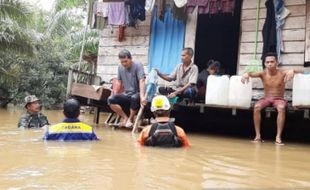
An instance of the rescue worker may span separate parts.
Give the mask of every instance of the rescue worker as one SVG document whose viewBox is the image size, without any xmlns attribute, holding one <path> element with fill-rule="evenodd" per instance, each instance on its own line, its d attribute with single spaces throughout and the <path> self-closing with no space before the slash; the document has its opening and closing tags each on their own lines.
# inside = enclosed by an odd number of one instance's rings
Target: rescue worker
<svg viewBox="0 0 310 190">
<path fill-rule="evenodd" d="M 46 116 L 40 112 L 41 108 L 41 106 L 39 102 L 39 99 L 34 95 L 28 95 L 30 96 L 26 96 L 24 100 L 25 102 L 25 107 L 27 111 L 27 113 L 21 116 L 20 120 L 19 118 L 18 127 L 21 128 L 40 128 L 46 125 L 50 125 Z"/>
<path fill-rule="evenodd" d="M 80 104 L 77 100 L 73 99 L 68 99 L 64 104 L 63 109 L 64 109 L 63 113 L 65 117 L 65 118 L 62 123 L 56 124 L 51 126 L 47 126 L 45 134 L 43 138 L 45 140 L 64 140 L 62 141 L 71 140 L 98 140 L 98 139 L 92 127 L 88 125 L 83 123 L 78 119 L 80 112 Z"/>
<path fill-rule="evenodd" d="M 157 95 L 159 96 L 154 97 L 151 104 L 151 111 L 154 113 L 156 122 L 144 128 L 140 134 L 138 141 L 141 145 L 149 146 L 170 147 L 188 147 L 189 143 L 186 135 L 183 129 L 176 125 L 170 121 L 170 112 L 171 106 L 167 97 L 162 95 Z"/>
</svg>

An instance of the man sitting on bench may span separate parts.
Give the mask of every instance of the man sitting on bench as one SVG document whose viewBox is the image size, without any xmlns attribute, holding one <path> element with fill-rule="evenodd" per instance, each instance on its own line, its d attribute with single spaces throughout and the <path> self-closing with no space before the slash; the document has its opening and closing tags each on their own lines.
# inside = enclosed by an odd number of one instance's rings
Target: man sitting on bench
<svg viewBox="0 0 310 190">
<path fill-rule="evenodd" d="M 248 82 L 250 77 L 257 78 L 261 78 L 264 88 L 264 92 L 265 96 L 256 103 L 254 109 L 253 115 L 255 131 L 256 135 L 253 141 L 254 143 L 258 142 L 262 142 L 260 130 L 261 118 L 261 110 L 268 106 L 273 105 L 271 106 L 275 107 L 278 113 L 277 118 L 277 132 L 275 140 L 275 144 L 280 145 L 284 145 L 281 137 L 285 122 L 285 113 L 287 104 L 287 100 L 284 99 L 285 83 L 293 78 L 294 74 L 298 72 L 292 69 L 288 70 L 283 70 L 278 68 L 278 64 L 277 55 L 274 53 L 267 53 L 265 57 L 264 63 L 266 68 L 262 71 L 258 72 L 251 72 L 243 74 L 242 78 L 242 82 Z"/>
<path fill-rule="evenodd" d="M 182 63 L 178 64 L 174 71 L 169 75 L 165 75 L 161 73 L 156 69 L 158 76 L 165 80 L 169 82 L 174 81 L 176 81 L 177 89 L 162 87 L 159 88 L 159 93 L 163 95 L 167 95 L 169 99 L 170 98 L 174 98 L 177 96 L 181 98 L 189 98 L 192 102 L 195 97 L 197 93 L 196 82 L 197 84 L 198 72 L 198 67 L 192 62 L 192 58 L 194 54 L 194 53 L 193 49 L 188 47 L 189 48 L 184 48 L 181 55 Z"/>
<path fill-rule="evenodd" d="M 121 127 L 132 127 L 133 123 L 133 119 L 140 107 L 140 103 L 146 106 L 146 99 L 144 94 L 145 92 L 145 75 L 143 67 L 141 63 L 133 61 L 131 54 L 128 50 L 122 50 L 119 54 L 119 59 L 121 64 L 118 67 L 118 71 L 117 75 L 118 83 L 117 87 L 113 91 L 111 95 L 108 99 L 108 103 L 111 109 L 123 119 L 119 125 Z M 130 114 L 128 118 L 127 114 L 124 112 L 124 108 L 130 108 Z M 124 92 L 120 94 L 120 88 L 123 84 L 124 88 Z"/>
</svg>

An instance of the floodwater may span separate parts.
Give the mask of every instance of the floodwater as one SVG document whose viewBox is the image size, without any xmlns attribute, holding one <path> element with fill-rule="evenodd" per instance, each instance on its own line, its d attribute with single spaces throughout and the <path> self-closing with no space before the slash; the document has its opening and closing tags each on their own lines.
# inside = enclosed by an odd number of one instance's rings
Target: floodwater
<svg viewBox="0 0 310 190">
<path fill-rule="evenodd" d="M 310 145 L 290 144 L 283 146 L 277 146 L 270 142 L 266 142 L 262 144 L 252 144 L 246 139 L 238 139 L 214 136 L 207 134 L 200 135 L 196 134 L 187 134 L 191 145 L 190 149 L 167 149 L 140 147 L 136 142 L 136 136 L 132 136 L 130 132 L 125 130 L 115 130 L 102 124 L 95 127 L 97 135 L 101 140 L 96 142 L 42 142 L 42 130 L 23 130 L 16 128 L 17 121 L 22 112 L 14 108 L 0 111 L 0 189 L 24 190 L 43 189 L 144 189 L 161 189 L 165 190 L 182 189 L 236 188 L 279 188 L 294 189 L 299 188 L 310 189 Z M 62 118 L 61 111 L 44 111 L 51 123 L 58 123 Z M 92 115 L 84 114 L 79 118 L 87 123 L 92 124 Z"/>
</svg>

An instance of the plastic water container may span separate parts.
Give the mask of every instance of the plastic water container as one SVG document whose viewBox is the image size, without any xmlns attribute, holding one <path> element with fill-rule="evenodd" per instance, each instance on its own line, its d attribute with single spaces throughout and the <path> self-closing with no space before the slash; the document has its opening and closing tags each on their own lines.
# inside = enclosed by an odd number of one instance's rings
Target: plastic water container
<svg viewBox="0 0 310 190">
<path fill-rule="evenodd" d="M 208 77 L 206 92 L 205 104 L 209 105 L 213 105 L 228 106 L 228 102 L 229 84 L 229 78 L 227 75 L 219 76 L 212 75 Z"/>
<path fill-rule="evenodd" d="M 293 83 L 292 101 L 292 105 L 295 106 L 306 106 L 306 107 L 310 106 L 310 75 L 308 74 L 297 74 L 294 76 Z"/>
<path fill-rule="evenodd" d="M 241 81 L 242 76 L 231 76 L 230 78 L 229 91 L 229 95 L 228 100 L 230 108 L 231 107 L 244 108 L 248 108 L 251 106 L 252 92 L 252 80 L 250 79 L 248 83 L 243 84 Z"/>
</svg>

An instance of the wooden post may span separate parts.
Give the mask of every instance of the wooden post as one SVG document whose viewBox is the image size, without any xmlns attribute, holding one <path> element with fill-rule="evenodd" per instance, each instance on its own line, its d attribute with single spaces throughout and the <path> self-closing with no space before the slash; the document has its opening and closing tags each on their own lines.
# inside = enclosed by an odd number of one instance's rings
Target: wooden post
<svg viewBox="0 0 310 190">
<path fill-rule="evenodd" d="M 66 97 L 68 98 L 71 93 L 71 90 L 73 78 L 73 71 L 70 69 L 69 68 L 68 77 L 67 88 Z"/>
<path fill-rule="evenodd" d="M 94 123 L 99 124 L 100 111 L 100 107 L 95 107 L 95 111 L 93 121 Z"/>
<path fill-rule="evenodd" d="M 196 32 L 197 28 L 198 14 L 198 6 L 191 15 L 189 13 L 186 25 L 185 38 L 184 46 L 186 47 L 190 47 L 194 49 L 195 51 L 195 46 Z M 192 59 L 194 60 L 194 56 Z"/>
<path fill-rule="evenodd" d="M 307 0 L 306 3 L 306 34 L 305 51 L 305 62 L 310 62 L 310 0 Z"/>
</svg>

